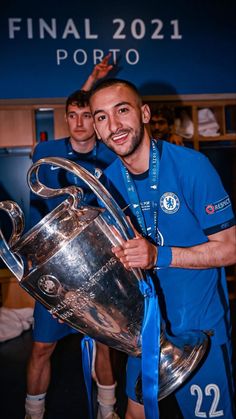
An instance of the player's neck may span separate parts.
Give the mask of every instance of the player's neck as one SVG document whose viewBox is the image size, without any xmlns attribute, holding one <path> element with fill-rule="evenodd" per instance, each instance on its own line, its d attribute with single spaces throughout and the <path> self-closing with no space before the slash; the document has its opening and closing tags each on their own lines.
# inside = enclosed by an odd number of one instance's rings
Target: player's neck
<svg viewBox="0 0 236 419">
<path fill-rule="evenodd" d="M 96 143 L 96 139 L 95 137 L 91 137 L 91 138 L 84 141 L 78 141 L 70 137 L 70 141 L 72 148 L 75 152 L 82 153 L 88 153 L 94 149 Z"/>
<path fill-rule="evenodd" d="M 139 147 L 130 155 L 126 157 L 122 158 L 122 160 L 124 164 L 130 172 L 134 174 L 138 174 L 145 173 L 149 168 L 150 143 L 150 139 L 149 136 L 145 135 L 143 140 Z"/>
</svg>

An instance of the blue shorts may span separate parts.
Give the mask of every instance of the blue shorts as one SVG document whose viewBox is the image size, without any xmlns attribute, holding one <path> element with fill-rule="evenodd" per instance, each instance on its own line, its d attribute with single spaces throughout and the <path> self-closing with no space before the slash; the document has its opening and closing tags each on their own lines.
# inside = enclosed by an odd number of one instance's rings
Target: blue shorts
<svg viewBox="0 0 236 419">
<path fill-rule="evenodd" d="M 53 317 L 45 307 L 41 303 L 37 302 L 35 304 L 34 312 L 33 341 L 41 342 L 50 343 L 56 342 L 62 338 L 70 334 L 75 333 L 79 333 L 78 331 L 63 323 L 59 323 L 59 321 Z"/>
<path fill-rule="evenodd" d="M 233 378 L 231 360 L 232 362 L 232 352 L 230 343 L 220 345 L 215 343 L 211 345 L 208 355 L 201 366 L 191 377 L 188 381 L 175 392 L 175 396 L 177 400 L 180 409 L 185 419 L 190 419 L 199 417 L 208 418 L 216 418 L 235 419 L 233 396 Z M 126 391 L 129 398 L 136 401 L 135 388 L 136 381 L 138 376 L 141 371 L 141 358 L 129 357 L 127 367 Z"/>
</svg>

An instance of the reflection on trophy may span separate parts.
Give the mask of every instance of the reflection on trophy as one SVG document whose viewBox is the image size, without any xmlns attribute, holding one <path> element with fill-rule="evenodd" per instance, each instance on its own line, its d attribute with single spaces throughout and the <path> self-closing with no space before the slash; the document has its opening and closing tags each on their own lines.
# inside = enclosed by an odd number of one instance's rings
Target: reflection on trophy
<svg viewBox="0 0 236 419">
<path fill-rule="evenodd" d="M 142 324 L 144 313 L 144 298 L 139 287 L 139 282 L 146 274 L 138 269 L 126 270 L 119 260 L 112 254 L 111 248 L 119 243 L 113 231 L 114 226 L 125 240 L 135 237 L 132 228 L 117 203 L 100 182 L 91 174 L 83 168 L 74 163 L 62 158 L 44 158 L 35 163 L 30 169 L 28 175 L 28 183 L 33 192 L 45 198 L 66 194 L 71 195 L 25 234 L 21 237 L 24 226 L 23 215 L 17 204 L 11 201 L 0 202 L 0 208 L 9 214 L 14 230 L 8 244 L 0 230 L 0 256 L 18 280 L 20 285 L 33 297 L 44 305 L 51 313 L 79 331 L 111 347 L 134 356 L 142 356 Z M 161 333 L 160 348 L 159 379 L 159 399 L 165 397 L 177 388 L 190 374 L 196 367 L 207 349 L 208 337 L 200 331 L 188 334 L 174 344 L 166 339 L 165 332 Z M 42 164 L 49 164 L 66 169 L 82 179 L 96 195 L 104 208 L 84 206 L 80 204 L 81 190 L 73 186 L 58 190 L 49 189 L 39 181 L 39 169 Z M 137 397 L 142 402 L 141 378 L 137 383 Z"/>
</svg>

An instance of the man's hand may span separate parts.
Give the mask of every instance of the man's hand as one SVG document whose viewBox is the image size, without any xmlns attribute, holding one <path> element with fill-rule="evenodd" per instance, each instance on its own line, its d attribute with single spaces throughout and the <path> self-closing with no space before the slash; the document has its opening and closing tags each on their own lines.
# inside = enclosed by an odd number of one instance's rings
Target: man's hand
<svg viewBox="0 0 236 419">
<path fill-rule="evenodd" d="M 154 267 L 157 259 L 157 247 L 151 243 L 143 237 L 133 228 L 135 232 L 135 238 L 130 240 L 125 241 L 117 232 L 115 229 L 113 229 L 114 233 L 119 241 L 121 246 L 112 247 L 112 251 L 115 255 L 121 262 L 128 271 L 132 268 L 150 269 Z"/>
<path fill-rule="evenodd" d="M 111 53 L 110 53 L 106 55 L 101 62 L 96 65 L 95 66 L 91 74 L 91 76 L 94 80 L 94 82 L 98 81 L 98 80 L 103 78 L 106 77 L 113 67 L 113 65 L 111 65 L 108 63 L 111 56 Z"/>
<path fill-rule="evenodd" d="M 108 63 L 111 56 L 111 52 L 103 58 L 101 62 L 95 65 L 92 72 L 84 84 L 81 89 L 85 91 L 89 91 L 97 81 L 107 76 L 108 73 L 113 69 L 113 65 L 111 65 Z"/>
</svg>

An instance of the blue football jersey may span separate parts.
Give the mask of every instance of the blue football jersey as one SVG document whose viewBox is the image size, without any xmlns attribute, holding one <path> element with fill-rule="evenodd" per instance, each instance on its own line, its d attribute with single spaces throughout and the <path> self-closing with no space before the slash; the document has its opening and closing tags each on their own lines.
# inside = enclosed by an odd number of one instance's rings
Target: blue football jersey
<svg viewBox="0 0 236 419">
<path fill-rule="evenodd" d="M 159 177 L 155 197 L 148 187 L 148 173 L 132 177 L 135 185 L 146 224 L 147 232 L 152 229 L 153 221 L 150 216 L 150 210 L 154 199 L 157 204 L 157 222 L 159 245 L 167 246 L 188 247 L 209 241 L 207 236 L 233 226 L 235 222 L 231 202 L 215 169 L 206 157 L 201 153 L 191 149 L 176 146 L 167 142 L 158 141 L 160 161 Z M 178 334 L 190 329 L 212 330 L 215 338 L 219 343 L 227 341 L 230 330 L 229 323 L 229 310 L 227 286 L 224 268 L 202 269 L 184 269 L 168 267 L 159 269 L 156 274 L 156 280 L 160 303 L 163 308 L 162 314 L 170 333 Z M 121 162 L 118 158 L 105 172 L 107 179 L 107 186 L 116 197 L 123 209 L 130 204 L 125 182 L 121 174 Z M 136 228 L 139 228 L 129 206 L 125 213 L 130 216 Z"/>
</svg>

